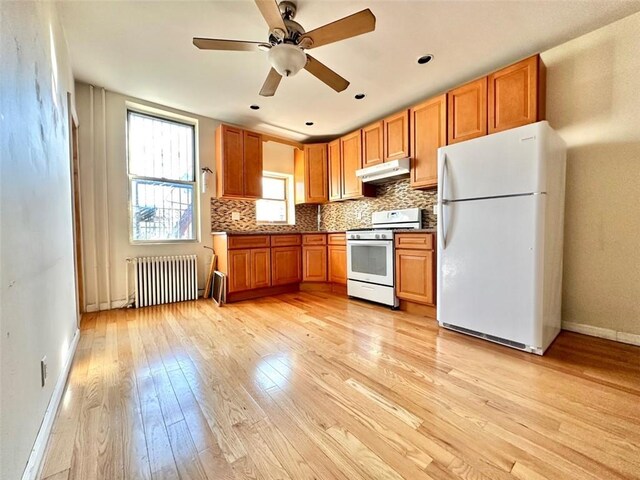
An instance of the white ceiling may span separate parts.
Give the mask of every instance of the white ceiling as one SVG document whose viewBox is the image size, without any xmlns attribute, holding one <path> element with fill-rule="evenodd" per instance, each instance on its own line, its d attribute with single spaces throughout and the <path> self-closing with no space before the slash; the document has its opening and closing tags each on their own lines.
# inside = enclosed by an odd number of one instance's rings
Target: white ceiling
<svg viewBox="0 0 640 480">
<path fill-rule="evenodd" d="M 76 79 L 108 89 L 198 114 L 301 140 L 311 137 L 325 137 L 344 133 L 422 99 L 531 54 L 542 51 L 640 10 L 640 1 L 472 1 L 347 1 L 299 0 L 296 19 L 307 31 L 369 7 L 377 19 L 375 32 L 314 49 L 309 52 L 352 83 L 347 90 L 337 93 L 303 70 L 296 77 L 283 79 L 275 96 L 270 98 L 259 97 L 258 93 L 269 69 L 266 53 L 200 51 L 191 44 L 192 36 L 259 41 L 267 40 L 267 26 L 252 0 L 200 2 L 190 1 L 124 2 L 89 1 L 65 2 L 59 6 L 69 45 Z M 434 60 L 426 65 L 417 65 L 416 58 L 427 53 L 434 54 Z M 364 100 L 354 100 L 354 94 L 367 93 Z M 260 111 L 249 110 L 249 104 L 261 105 Z M 303 124 L 310 120 L 316 123 L 311 128 Z"/>
</svg>

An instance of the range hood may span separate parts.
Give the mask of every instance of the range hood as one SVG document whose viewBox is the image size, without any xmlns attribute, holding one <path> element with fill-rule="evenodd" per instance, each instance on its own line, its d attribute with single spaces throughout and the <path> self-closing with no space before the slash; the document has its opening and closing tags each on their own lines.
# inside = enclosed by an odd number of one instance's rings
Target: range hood
<svg viewBox="0 0 640 480">
<path fill-rule="evenodd" d="M 370 183 L 377 184 L 402 178 L 408 177 L 410 173 L 410 158 L 405 158 L 391 161 L 357 170 L 355 174 L 359 178 L 365 183 Z"/>
</svg>

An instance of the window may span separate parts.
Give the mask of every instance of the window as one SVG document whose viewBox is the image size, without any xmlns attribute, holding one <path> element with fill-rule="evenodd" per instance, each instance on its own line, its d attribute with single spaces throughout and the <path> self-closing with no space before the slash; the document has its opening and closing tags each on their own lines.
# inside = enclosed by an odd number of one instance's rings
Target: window
<svg viewBox="0 0 640 480">
<path fill-rule="evenodd" d="M 195 211 L 196 186 L 195 165 L 195 126 L 128 110 L 127 127 L 128 171 L 130 183 L 130 192 L 131 242 L 153 242 L 196 241 L 197 210 Z"/>
<path fill-rule="evenodd" d="M 289 188 L 287 176 L 264 172 L 262 180 L 262 184 L 263 194 L 262 199 L 257 200 L 256 205 L 256 219 L 258 222 L 271 223 L 289 223 L 289 207 L 288 190 Z"/>
</svg>

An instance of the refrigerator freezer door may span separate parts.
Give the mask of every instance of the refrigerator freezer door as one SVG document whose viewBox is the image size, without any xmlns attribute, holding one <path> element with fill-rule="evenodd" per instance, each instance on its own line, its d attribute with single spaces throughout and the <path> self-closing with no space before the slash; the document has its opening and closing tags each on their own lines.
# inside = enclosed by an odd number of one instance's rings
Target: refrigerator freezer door
<svg viewBox="0 0 640 480">
<path fill-rule="evenodd" d="M 439 168 L 439 190 L 444 192 L 443 200 L 452 200 L 491 197 L 546 191 L 545 153 L 543 149 L 545 136 L 549 135 L 550 128 L 547 122 L 537 123 L 440 148 L 438 160 Z"/>
<path fill-rule="evenodd" d="M 446 222 L 439 222 L 438 228 L 444 228 L 445 248 L 438 249 L 438 271 L 437 314 L 439 322 L 452 325 L 529 346 L 539 346 L 542 342 L 541 310 L 542 306 L 542 283 L 541 279 L 543 238 L 542 220 L 544 216 L 546 194 L 457 202 L 444 205 Z"/>
</svg>

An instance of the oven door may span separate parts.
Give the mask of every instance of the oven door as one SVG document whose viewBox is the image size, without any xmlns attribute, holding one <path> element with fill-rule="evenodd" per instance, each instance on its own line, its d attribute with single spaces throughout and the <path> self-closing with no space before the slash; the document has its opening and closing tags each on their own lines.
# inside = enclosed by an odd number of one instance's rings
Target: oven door
<svg viewBox="0 0 640 480">
<path fill-rule="evenodd" d="M 348 279 L 383 285 L 394 286 L 393 249 L 393 241 L 357 240 L 347 240 L 347 271 Z"/>
</svg>

